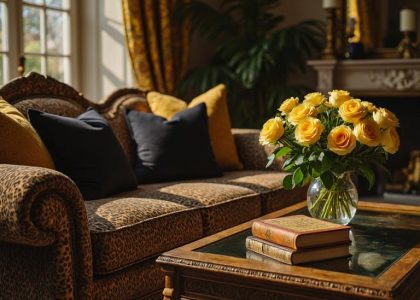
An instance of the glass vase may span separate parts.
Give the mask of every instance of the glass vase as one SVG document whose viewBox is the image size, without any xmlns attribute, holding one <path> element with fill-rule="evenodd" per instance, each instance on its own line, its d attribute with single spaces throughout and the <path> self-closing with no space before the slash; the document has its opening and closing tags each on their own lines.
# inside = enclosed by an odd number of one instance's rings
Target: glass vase
<svg viewBox="0 0 420 300">
<path fill-rule="evenodd" d="M 308 189 L 307 196 L 307 201 L 308 209 L 312 217 L 329 221 L 334 223 L 347 225 L 351 221 L 355 214 L 357 209 L 358 195 L 357 189 L 352 180 L 350 171 L 337 176 L 337 178 L 331 188 L 326 188 L 320 178 L 315 178 L 311 183 Z"/>
</svg>

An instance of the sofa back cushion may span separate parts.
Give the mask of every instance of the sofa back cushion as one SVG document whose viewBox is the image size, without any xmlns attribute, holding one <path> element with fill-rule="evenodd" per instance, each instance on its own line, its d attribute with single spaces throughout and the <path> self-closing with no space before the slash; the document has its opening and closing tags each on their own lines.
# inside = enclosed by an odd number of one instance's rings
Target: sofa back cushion
<svg viewBox="0 0 420 300">
<path fill-rule="evenodd" d="M 13 105 L 24 115 L 27 116 L 28 109 L 32 109 L 48 113 L 66 117 L 70 117 L 74 118 L 78 116 L 84 112 L 86 108 L 80 105 L 73 103 L 69 101 L 56 98 L 34 98 L 30 99 L 25 99 L 18 102 Z"/>
</svg>

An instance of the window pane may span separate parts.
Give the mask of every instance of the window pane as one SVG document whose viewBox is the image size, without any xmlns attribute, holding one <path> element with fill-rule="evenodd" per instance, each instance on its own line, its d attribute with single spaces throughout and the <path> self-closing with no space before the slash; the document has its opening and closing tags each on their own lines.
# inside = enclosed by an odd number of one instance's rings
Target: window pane
<svg viewBox="0 0 420 300">
<path fill-rule="evenodd" d="M 65 71 L 64 60 L 66 58 L 56 57 L 48 57 L 47 60 L 47 75 L 48 75 L 60 81 L 64 81 L 64 75 Z"/>
<path fill-rule="evenodd" d="M 4 3 L 0 3 L 0 50 L 5 51 L 7 51 L 7 9 L 5 4 Z"/>
<path fill-rule="evenodd" d="M 41 5 L 44 4 L 44 0 L 24 0 L 24 2 L 33 4 L 37 4 Z"/>
<path fill-rule="evenodd" d="M 69 38 L 68 29 L 68 22 L 67 13 L 63 12 L 55 11 L 51 10 L 47 10 L 47 53 L 58 54 L 69 54 L 68 43 Z"/>
<path fill-rule="evenodd" d="M 45 2 L 47 6 L 56 8 L 67 9 L 69 7 L 68 2 L 68 0 L 46 0 Z"/>
<path fill-rule="evenodd" d="M 6 58 L 4 54 L 0 54 L 0 85 L 2 85 L 5 83 L 7 76 L 8 78 L 6 63 L 5 58 Z"/>
<path fill-rule="evenodd" d="M 25 73 L 33 71 L 35 72 L 42 73 L 42 56 L 28 55 L 24 57 L 26 57 L 25 66 Z"/>
<path fill-rule="evenodd" d="M 42 11 L 41 9 L 25 6 L 23 8 L 23 22 L 24 44 L 24 52 L 39 53 L 41 52 L 41 15 Z"/>
</svg>

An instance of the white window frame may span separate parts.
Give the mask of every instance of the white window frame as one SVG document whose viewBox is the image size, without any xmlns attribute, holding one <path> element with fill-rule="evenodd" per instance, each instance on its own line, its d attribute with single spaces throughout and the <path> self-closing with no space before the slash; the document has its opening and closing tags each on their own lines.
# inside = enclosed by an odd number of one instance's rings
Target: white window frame
<svg viewBox="0 0 420 300">
<path fill-rule="evenodd" d="M 20 57 L 24 55 L 23 30 L 23 0 L 3 0 L 0 2 L 5 2 L 7 7 L 8 33 L 8 74 L 4 74 L 6 82 L 14 78 L 19 76 L 18 71 L 19 61 Z M 66 81 L 75 88 L 79 88 L 80 84 L 79 79 L 79 64 L 78 41 L 78 13 L 78 0 L 68 0 L 70 5 L 69 11 L 70 35 L 69 59 L 70 77 Z M 42 8 L 45 13 L 46 6 L 34 4 L 24 3 L 28 6 Z M 54 57 L 54 55 L 44 53 L 43 56 L 48 57 Z M 58 12 L 63 10 L 57 9 Z M 29 70 L 25 70 L 26 74 Z M 62 57 L 62 55 L 58 55 L 57 56 Z"/>
</svg>

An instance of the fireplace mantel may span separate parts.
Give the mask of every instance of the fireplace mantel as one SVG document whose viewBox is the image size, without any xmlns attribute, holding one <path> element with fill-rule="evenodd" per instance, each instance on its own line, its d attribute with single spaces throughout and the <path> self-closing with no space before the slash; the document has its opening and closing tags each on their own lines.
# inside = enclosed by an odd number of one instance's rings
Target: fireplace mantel
<svg viewBox="0 0 420 300">
<path fill-rule="evenodd" d="M 349 90 L 354 96 L 391 97 L 400 97 L 404 96 L 409 97 L 420 97 L 420 59 L 361 59 L 359 60 L 311 60 L 307 63 L 314 68 L 318 74 L 318 90 L 325 93 L 333 89 L 342 89 Z"/>
</svg>

